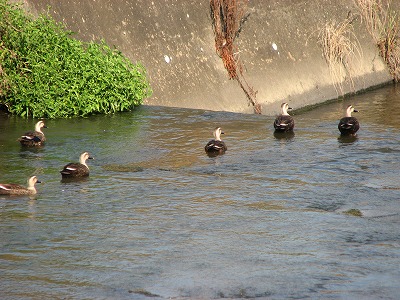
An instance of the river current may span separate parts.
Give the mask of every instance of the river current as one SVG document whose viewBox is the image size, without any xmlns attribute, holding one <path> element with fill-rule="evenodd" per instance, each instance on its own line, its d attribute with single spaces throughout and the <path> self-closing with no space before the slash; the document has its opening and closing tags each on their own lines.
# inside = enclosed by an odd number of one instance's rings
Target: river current
<svg viewBox="0 0 400 300">
<path fill-rule="evenodd" d="M 400 88 L 393 85 L 305 110 L 294 111 L 295 133 L 291 136 L 273 136 L 273 117 L 183 109 L 143 106 L 132 112 L 81 119 L 45 120 L 47 144 L 38 150 L 22 149 L 16 139 L 23 133 L 34 128 L 34 121 L 0 114 L 0 182 L 25 184 L 28 176 L 35 175 L 43 182 L 37 185 L 38 194 L 33 197 L 0 197 L 0 299 L 187 299 L 255 298 L 264 299 L 399 299 L 400 284 Z M 88 161 L 91 174 L 87 180 L 62 182 L 59 172 L 65 164 L 77 161 L 83 151 L 88 151 L 96 159 Z M 355 106 L 361 127 L 355 139 L 340 139 L 337 124 L 348 104 Z M 212 137 L 212 130 L 221 125 L 228 150 L 223 156 L 207 157 L 203 147 Z"/>
</svg>

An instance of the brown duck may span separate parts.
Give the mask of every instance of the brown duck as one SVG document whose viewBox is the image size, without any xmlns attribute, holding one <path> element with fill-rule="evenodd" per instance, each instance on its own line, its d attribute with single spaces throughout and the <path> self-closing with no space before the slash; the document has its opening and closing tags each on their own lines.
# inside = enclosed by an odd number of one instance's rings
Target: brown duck
<svg viewBox="0 0 400 300">
<path fill-rule="evenodd" d="M 41 146 L 45 143 L 46 139 L 41 129 L 43 128 L 47 128 L 44 123 L 43 121 L 38 121 L 35 126 L 35 130 L 27 132 L 18 139 L 18 140 L 22 146 L 31 147 L 36 147 Z"/>
<path fill-rule="evenodd" d="M 355 135 L 358 130 L 359 130 L 360 126 L 358 120 L 354 117 L 351 116 L 352 112 L 359 112 L 351 105 L 349 105 L 346 110 L 346 116 L 339 120 L 338 128 L 341 133 L 341 135 Z"/>
<path fill-rule="evenodd" d="M 281 114 L 277 116 L 274 122 L 274 127 L 276 132 L 286 132 L 293 131 L 294 127 L 294 121 L 293 117 L 289 115 L 287 111 L 291 109 L 288 104 L 289 103 L 282 103 L 281 108 Z"/>
<path fill-rule="evenodd" d="M 33 195 L 37 193 L 35 186 L 36 183 L 41 183 L 37 178 L 36 176 L 31 176 L 28 180 L 27 188 L 17 184 L 0 184 L 0 195 Z"/>
<path fill-rule="evenodd" d="M 225 134 L 223 133 L 220 127 L 218 127 L 214 129 L 213 133 L 214 139 L 209 141 L 206 145 L 205 147 L 205 151 L 209 154 L 223 154 L 227 149 L 227 147 L 225 143 L 220 139 L 221 134 Z"/>
<path fill-rule="evenodd" d="M 64 166 L 64 167 L 60 172 L 63 178 L 68 178 L 85 177 L 89 176 L 89 169 L 86 163 L 87 158 L 88 159 L 92 159 L 94 158 L 90 156 L 88 152 L 85 152 L 80 155 L 79 163 L 70 163 Z"/>
</svg>

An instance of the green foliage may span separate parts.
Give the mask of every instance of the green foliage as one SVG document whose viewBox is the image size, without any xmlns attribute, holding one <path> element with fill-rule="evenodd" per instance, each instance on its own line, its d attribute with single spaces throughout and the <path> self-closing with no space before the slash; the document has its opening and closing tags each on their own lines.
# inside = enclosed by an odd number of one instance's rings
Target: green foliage
<svg viewBox="0 0 400 300">
<path fill-rule="evenodd" d="M 147 79 L 144 67 L 140 64 L 133 64 L 118 51 L 110 49 L 103 41 L 99 43 L 92 42 L 84 43 L 72 38 L 72 32 L 65 30 L 64 26 L 46 15 L 41 15 L 36 19 L 25 13 L 19 5 L 11 4 L 6 0 L 0 0 L 0 104 L 6 105 L 11 113 L 22 116 L 43 117 L 52 118 L 78 116 L 85 116 L 97 113 L 110 113 L 129 110 L 141 104 L 144 98 L 149 97 L 152 92 Z"/>
</svg>

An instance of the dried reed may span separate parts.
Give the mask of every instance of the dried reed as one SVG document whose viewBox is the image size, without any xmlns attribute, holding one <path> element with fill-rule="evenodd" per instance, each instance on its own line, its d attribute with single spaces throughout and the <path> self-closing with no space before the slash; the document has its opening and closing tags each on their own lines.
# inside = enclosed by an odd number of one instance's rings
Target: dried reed
<svg viewBox="0 0 400 300">
<path fill-rule="evenodd" d="M 243 24 L 249 15 L 245 15 L 245 11 L 248 0 L 210 0 L 210 13 L 215 39 L 215 45 L 216 51 L 220 58 L 222 59 L 224 66 L 228 73 L 229 79 L 233 79 L 237 81 L 245 93 L 250 105 L 253 105 L 254 112 L 260 114 L 261 112 L 261 106 L 257 103 L 256 98 L 257 92 L 248 84 L 243 75 L 243 66 L 239 58 L 237 49 L 234 43 L 242 29 Z"/>
<path fill-rule="evenodd" d="M 379 49 L 380 54 L 387 64 L 394 81 L 399 83 L 400 79 L 400 48 L 399 41 L 400 27 L 399 23 L 400 21 L 398 13 L 391 8 L 391 0 L 384 1 L 382 0 L 354 0 L 367 27 L 367 29 Z"/>
<path fill-rule="evenodd" d="M 320 32 L 319 41 L 322 47 L 324 57 L 329 67 L 334 84 L 338 94 L 342 95 L 344 94 L 343 87 L 343 78 L 349 80 L 354 91 L 354 83 L 352 77 L 352 72 L 351 63 L 357 56 L 361 57 L 361 48 L 357 39 L 354 33 L 352 22 L 355 20 L 349 15 L 344 21 L 340 22 L 331 21 L 325 25 Z"/>
</svg>

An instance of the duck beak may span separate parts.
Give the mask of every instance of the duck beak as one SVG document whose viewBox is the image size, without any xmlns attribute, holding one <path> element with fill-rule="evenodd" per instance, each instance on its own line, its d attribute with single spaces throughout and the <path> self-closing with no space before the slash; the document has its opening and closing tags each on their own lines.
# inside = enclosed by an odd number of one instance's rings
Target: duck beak
<svg viewBox="0 0 400 300">
<path fill-rule="evenodd" d="M 221 134 L 224 134 L 224 132 L 221 132 Z"/>
<path fill-rule="evenodd" d="M 43 183 L 39 180 L 37 180 L 36 183 Z"/>
<path fill-rule="evenodd" d="M 358 110 L 354 109 L 353 112 L 360 112 Z"/>
<path fill-rule="evenodd" d="M 88 159 L 93 159 L 94 161 L 94 157 L 89 156 Z"/>
<path fill-rule="evenodd" d="M 288 110 L 292 110 L 292 108 L 290 107 L 288 107 Z"/>
</svg>

